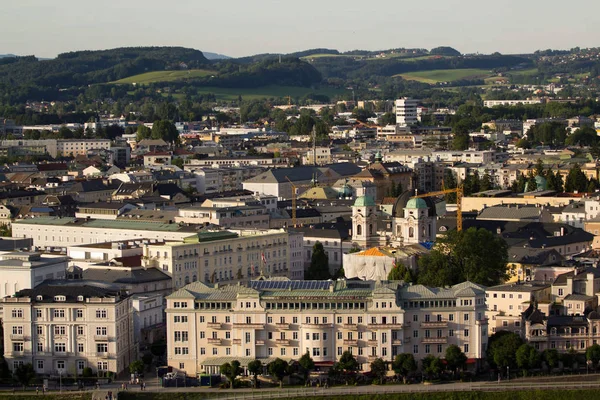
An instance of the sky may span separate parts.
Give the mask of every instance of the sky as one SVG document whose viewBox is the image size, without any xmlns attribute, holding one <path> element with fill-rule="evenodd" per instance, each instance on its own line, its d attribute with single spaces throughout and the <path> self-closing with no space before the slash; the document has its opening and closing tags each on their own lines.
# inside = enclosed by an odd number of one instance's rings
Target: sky
<svg viewBox="0 0 600 400">
<path fill-rule="evenodd" d="M 395 48 L 431 48 L 439 46 L 451 46 L 463 53 L 529 53 L 541 49 L 569 49 L 573 47 L 600 47 L 596 26 L 600 26 L 600 0 L 580 0 L 573 3 L 555 0 L 505 0 L 492 2 L 488 0 L 300 0 L 169 0 L 3 0 L 0 30 L 0 54 L 33 55 L 50 58 L 67 51 L 104 49 L 133 46 L 181 46 L 238 57 L 262 53 L 286 53 L 315 48 L 329 48 L 344 51 L 357 49 L 380 50 Z"/>
</svg>

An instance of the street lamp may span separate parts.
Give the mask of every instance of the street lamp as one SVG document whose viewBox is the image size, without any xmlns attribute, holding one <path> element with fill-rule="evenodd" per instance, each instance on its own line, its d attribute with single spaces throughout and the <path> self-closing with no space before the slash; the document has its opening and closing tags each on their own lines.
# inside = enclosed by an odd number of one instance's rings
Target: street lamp
<svg viewBox="0 0 600 400">
<path fill-rule="evenodd" d="M 508 365 L 507 367 L 507 379 L 509 382 L 510 378 L 510 370 Z"/>
</svg>

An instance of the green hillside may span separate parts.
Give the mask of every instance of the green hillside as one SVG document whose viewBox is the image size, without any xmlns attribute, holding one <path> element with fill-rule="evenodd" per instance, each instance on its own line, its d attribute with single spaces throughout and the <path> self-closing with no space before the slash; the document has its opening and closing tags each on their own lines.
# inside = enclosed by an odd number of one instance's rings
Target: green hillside
<svg viewBox="0 0 600 400">
<path fill-rule="evenodd" d="M 236 101 L 241 96 L 245 100 L 276 98 L 284 98 L 289 96 L 292 98 L 300 98 L 311 94 L 332 97 L 342 94 L 348 90 L 329 88 L 316 89 L 294 86 L 269 85 L 255 88 L 234 88 L 212 87 L 202 87 L 197 89 L 199 94 L 214 94 L 218 100 Z"/>
<path fill-rule="evenodd" d="M 193 69 L 191 70 L 159 71 L 148 72 L 132 76 L 115 81 L 110 83 L 119 84 L 148 84 L 158 82 L 170 82 L 216 75 L 217 71 L 202 69 Z"/>
<path fill-rule="evenodd" d="M 411 72 L 395 75 L 396 76 L 408 80 L 413 80 L 425 83 L 434 84 L 442 82 L 451 82 L 459 80 L 478 79 L 483 79 L 494 75 L 490 70 L 469 68 L 471 69 L 448 69 L 442 70 L 420 71 Z"/>
</svg>

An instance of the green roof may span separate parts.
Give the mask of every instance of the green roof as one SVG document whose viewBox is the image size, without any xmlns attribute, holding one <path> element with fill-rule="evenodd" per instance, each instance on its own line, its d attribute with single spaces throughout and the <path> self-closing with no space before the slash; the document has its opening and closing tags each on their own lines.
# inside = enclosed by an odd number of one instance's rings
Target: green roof
<svg viewBox="0 0 600 400">
<path fill-rule="evenodd" d="M 215 231 L 213 232 L 198 232 L 197 234 L 184 238 L 184 243 L 188 244 L 191 243 L 209 242 L 212 241 L 230 239 L 234 239 L 240 236 L 236 233 L 228 231 Z"/>
<path fill-rule="evenodd" d="M 416 209 L 428 209 L 428 207 L 425 201 L 421 198 L 411 198 L 407 203 L 405 208 Z"/>
<path fill-rule="evenodd" d="M 368 196 L 361 196 L 356 199 L 356 200 L 353 206 L 353 207 L 357 207 L 374 206 L 376 205 L 372 197 Z"/>
</svg>

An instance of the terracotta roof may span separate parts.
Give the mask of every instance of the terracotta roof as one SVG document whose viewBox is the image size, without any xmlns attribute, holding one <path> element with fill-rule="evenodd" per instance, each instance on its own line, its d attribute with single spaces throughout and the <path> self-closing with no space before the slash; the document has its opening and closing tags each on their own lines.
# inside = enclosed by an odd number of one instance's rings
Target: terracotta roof
<svg viewBox="0 0 600 400">
<path fill-rule="evenodd" d="M 373 247 L 375 248 L 368 249 L 358 253 L 358 255 L 365 256 L 373 256 L 385 257 L 389 256 L 385 254 L 378 249 L 379 248 Z"/>
</svg>

